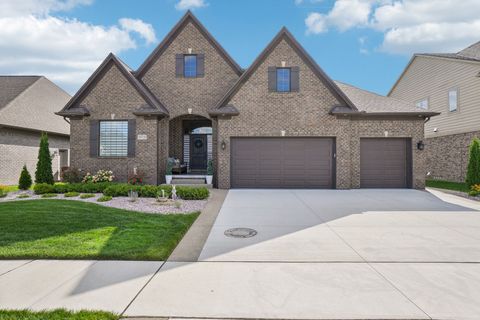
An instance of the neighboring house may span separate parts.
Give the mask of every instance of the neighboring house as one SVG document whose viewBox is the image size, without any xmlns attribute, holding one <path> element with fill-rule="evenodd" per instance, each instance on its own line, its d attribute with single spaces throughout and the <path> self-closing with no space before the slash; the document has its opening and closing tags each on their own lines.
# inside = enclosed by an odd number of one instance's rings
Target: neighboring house
<svg viewBox="0 0 480 320">
<path fill-rule="evenodd" d="M 85 84 L 59 114 L 71 119 L 71 162 L 73 167 L 92 172 L 101 169 L 112 169 L 119 180 L 125 180 L 135 170 L 144 172 L 146 183 L 163 183 L 167 158 L 173 157 L 188 165 L 190 173 L 205 174 L 208 158 L 212 158 L 214 165 L 214 182 L 220 188 L 303 188 L 424 187 L 425 167 L 425 153 L 416 147 L 424 135 L 423 127 L 424 119 L 435 114 L 398 100 L 384 97 L 332 81 L 284 27 L 246 71 L 242 70 L 230 56 L 192 14 L 188 12 L 137 70 L 133 71 L 111 53 Z"/>
<path fill-rule="evenodd" d="M 55 115 L 69 100 L 71 96 L 43 76 L 0 76 L 0 184 L 17 184 L 22 167 L 25 163 L 34 180 L 41 132 L 47 132 L 49 139 L 49 146 L 53 157 L 52 166 L 54 177 L 58 179 L 61 168 L 69 165 L 69 124 L 63 119 Z"/>
<path fill-rule="evenodd" d="M 432 178 L 459 182 L 464 181 L 467 167 L 469 145 L 475 136 L 480 137 L 480 41 L 457 53 L 445 54 L 415 54 L 389 93 L 390 97 L 399 98 L 413 103 L 427 111 L 442 113 L 427 122 L 425 127 L 427 162 L 427 170 Z"/>
</svg>

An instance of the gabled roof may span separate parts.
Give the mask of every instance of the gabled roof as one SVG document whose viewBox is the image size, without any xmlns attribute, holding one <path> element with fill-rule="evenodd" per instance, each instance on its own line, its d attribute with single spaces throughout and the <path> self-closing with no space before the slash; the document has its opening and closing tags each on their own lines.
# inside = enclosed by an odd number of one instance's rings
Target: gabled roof
<svg viewBox="0 0 480 320">
<path fill-rule="evenodd" d="M 480 62 L 480 41 L 479 41 L 456 53 L 415 53 L 412 57 L 403 71 L 392 87 L 387 95 L 390 95 L 393 91 L 413 62 L 416 57 L 427 57 L 448 59 L 475 62 Z"/>
<path fill-rule="evenodd" d="M 342 103 L 347 107 L 353 110 L 358 110 L 350 100 L 328 76 L 298 42 L 290 32 L 284 26 L 279 32 L 255 60 L 252 64 L 241 76 L 237 81 L 227 92 L 222 99 L 218 102 L 216 106 L 210 113 L 212 116 L 220 112 L 216 109 L 225 109 L 225 108 L 230 100 L 250 77 L 268 56 L 277 46 L 282 40 L 287 41 L 308 66 L 309 65 L 314 72 L 318 77 L 334 95 Z"/>
<path fill-rule="evenodd" d="M 74 116 L 89 115 L 88 106 L 78 105 L 77 104 L 90 90 L 95 83 L 97 78 L 98 78 L 104 73 L 102 72 L 111 62 L 115 65 L 145 101 L 148 107 L 140 106 L 138 114 L 141 115 L 149 115 L 168 116 L 168 110 L 163 105 L 150 91 L 147 87 L 132 74 L 132 70 L 122 61 L 111 52 L 102 63 L 86 82 L 60 112 L 55 113 L 61 116 Z"/>
<path fill-rule="evenodd" d="M 408 115 L 425 116 L 425 117 L 437 115 L 440 113 L 433 112 L 416 107 L 414 104 L 403 100 L 384 96 L 349 85 L 341 82 L 335 81 L 339 88 L 348 96 L 350 100 L 354 102 L 359 112 L 354 112 L 343 107 L 335 106 L 331 111 L 332 114 L 352 114 L 354 113 L 360 115 Z"/>
<path fill-rule="evenodd" d="M 71 96 L 48 79 L 42 76 L 0 76 L 0 95 L 3 105 L 0 109 L 0 126 L 4 126 L 18 128 L 24 130 L 42 131 L 64 135 L 69 135 L 70 131 L 68 123 L 53 114 L 64 106 L 69 100 Z"/>
<path fill-rule="evenodd" d="M 138 78 L 141 78 L 161 54 L 164 52 L 177 36 L 189 22 L 195 25 L 202 34 L 219 53 L 234 70 L 238 75 L 242 74 L 243 70 L 209 32 L 193 14 L 189 9 L 181 19 L 165 37 L 162 41 L 148 57 L 135 73 Z"/>
<path fill-rule="evenodd" d="M 6 75 L 4 76 L 0 76 L 0 110 L 7 105 L 16 98 L 29 87 L 34 83 L 42 77 L 38 76 L 10 76 Z"/>
</svg>

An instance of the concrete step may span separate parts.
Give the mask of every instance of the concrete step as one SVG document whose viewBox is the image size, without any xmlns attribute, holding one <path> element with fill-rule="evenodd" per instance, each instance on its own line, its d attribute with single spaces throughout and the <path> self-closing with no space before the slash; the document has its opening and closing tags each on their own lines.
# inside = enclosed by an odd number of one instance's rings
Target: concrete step
<svg viewBox="0 0 480 320">
<path fill-rule="evenodd" d="M 173 178 L 171 182 L 171 184 L 196 184 L 205 184 L 206 182 L 207 181 L 203 178 L 189 178 L 191 179 L 184 178 L 180 179 L 176 178 Z"/>
<path fill-rule="evenodd" d="M 213 185 L 211 184 L 205 184 L 207 183 L 199 184 L 193 184 L 177 183 L 173 183 L 172 181 L 172 185 L 178 186 L 182 186 L 197 187 L 206 187 L 208 189 L 212 189 L 213 187 Z M 165 185 L 167 184 L 163 184 L 161 185 Z"/>
</svg>

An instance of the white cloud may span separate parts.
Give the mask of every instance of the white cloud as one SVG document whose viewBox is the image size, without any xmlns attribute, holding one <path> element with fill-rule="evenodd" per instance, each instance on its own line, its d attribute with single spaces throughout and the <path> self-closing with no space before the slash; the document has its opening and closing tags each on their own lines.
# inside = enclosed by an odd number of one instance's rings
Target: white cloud
<svg viewBox="0 0 480 320">
<path fill-rule="evenodd" d="M 203 0 L 180 0 L 175 6 L 176 9 L 179 10 L 186 10 L 199 8 L 207 6 L 207 3 Z"/>
<path fill-rule="evenodd" d="M 75 4 L 85 4 L 89 1 L 72 0 L 68 1 L 52 1 L 41 2 L 43 8 L 30 7 L 30 14 L 19 14 L 26 9 L 22 6 L 29 1 L 19 1 L 21 9 L 15 10 L 14 6 L 9 7 L 13 15 L 8 17 L 0 16 L 0 74 L 33 74 L 44 75 L 71 93 L 75 92 L 86 80 L 109 52 L 120 53 L 138 46 L 131 33 L 136 32 L 148 43 L 154 42 L 156 38 L 152 26 L 141 21 L 126 18 L 120 19 L 118 25 L 108 26 L 96 25 L 73 19 L 60 18 L 48 14 L 61 3 L 64 8 L 70 8 Z M 44 5 L 48 2 L 50 6 Z"/>
<path fill-rule="evenodd" d="M 331 10 L 326 13 L 320 13 L 314 12 L 309 14 L 305 21 L 307 32 L 311 34 L 325 32 L 332 28 L 344 31 L 354 28 L 369 28 L 384 34 L 383 42 L 380 46 L 380 49 L 387 52 L 403 54 L 411 54 L 415 52 L 456 52 L 480 39 L 480 0 L 440 0 L 436 1 L 428 0 L 337 0 Z"/>
<path fill-rule="evenodd" d="M 66 11 L 70 10 L 77 6 L 82 5 L 87 5 L 91 4 L 94 0 L 2 0 L 0 3 L 0 17 L 9 17 L 27 15 L 31 14 L 36 15 L 45 15 L 51 13 L 51 12 Z"/>
<path fill-rule="evenodd" d="M 122 28 L 127 31 L 132 31 L 136 32 L 149 44 L 154 43 L 157 41 L 154 30 L 151 24 L 148 24 L 139 19 L 121 18 L 119 22 Z"/>
<path fill-rule="evenodd" d="M 368 0 L 337 0 L 334 5 L 331 11 L 326 14 L 315 13 L 310 13 L 305 21 L 307 28 L 307 34 L 315 34 L 325 32 L 332 26 L 335 27 L 341 31 L 345 31 L 355 26 L 360 26 L 368 24 L 370 12 L 371 12 L 372 1 Z"/>
</svg>

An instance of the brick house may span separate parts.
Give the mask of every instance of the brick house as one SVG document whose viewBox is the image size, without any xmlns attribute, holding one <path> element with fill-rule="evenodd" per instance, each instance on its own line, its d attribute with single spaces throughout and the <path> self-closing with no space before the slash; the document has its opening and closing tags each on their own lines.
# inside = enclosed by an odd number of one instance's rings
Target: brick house
<svg viewBox="0 0 480 320">
<path fill-rule="evenodd" d="M 213 160 L 215 185 L 220 188 L 299 188 L 424 187 L 425 155 L 422 146 L 424 121 L 435 114 L 399 100 L 377 95 L 330 79 L 285 27 L 278 33 L 248 69 L 242 70 L 190 11 L 188 11 L 140 67 L 134 72 L 111 53 L 59 114 L 71 120 L 71 164 L 85 172 L 111 168 L 119 180 L 125 181 L 132 171 L 143 171 L 147 183 L 163 184 L 168 157 L 178 159 L 178 173 L 205 174 L 208 159 Z"/>
<path fill-rule="evenodd" d="M 41 132 L 47 132 L 49 139 L 49 145 L 52 158 L 52 169 L 55 180 L 60 178 L 61 168 L 69 166 L 69 126 L 67 122 L 53 114 L 61 109 L 71 99 L 70 95 L 43 76 L 0 76 L 0 184 L 10 185 L 17 184 L 22 167 L 26 165 L 33 178 L 36 167 Z"/>
<path fill-rule="evenodd" d="M 427 111 L 442 113 L 425 124 L 425 130 L 427 157 L 427 170 L 432 178 L 460 182 L 464 182 L 466 174 L 469 155 L 469 145 L 474 137 L 480 137 L 480 117 L 479 113 L 480 99 L 480 41 L 456 53 L 429 53 L 415 54 L 412 58 L 390 91 L 388 96 L 412 102 Z"/>
</svg>

